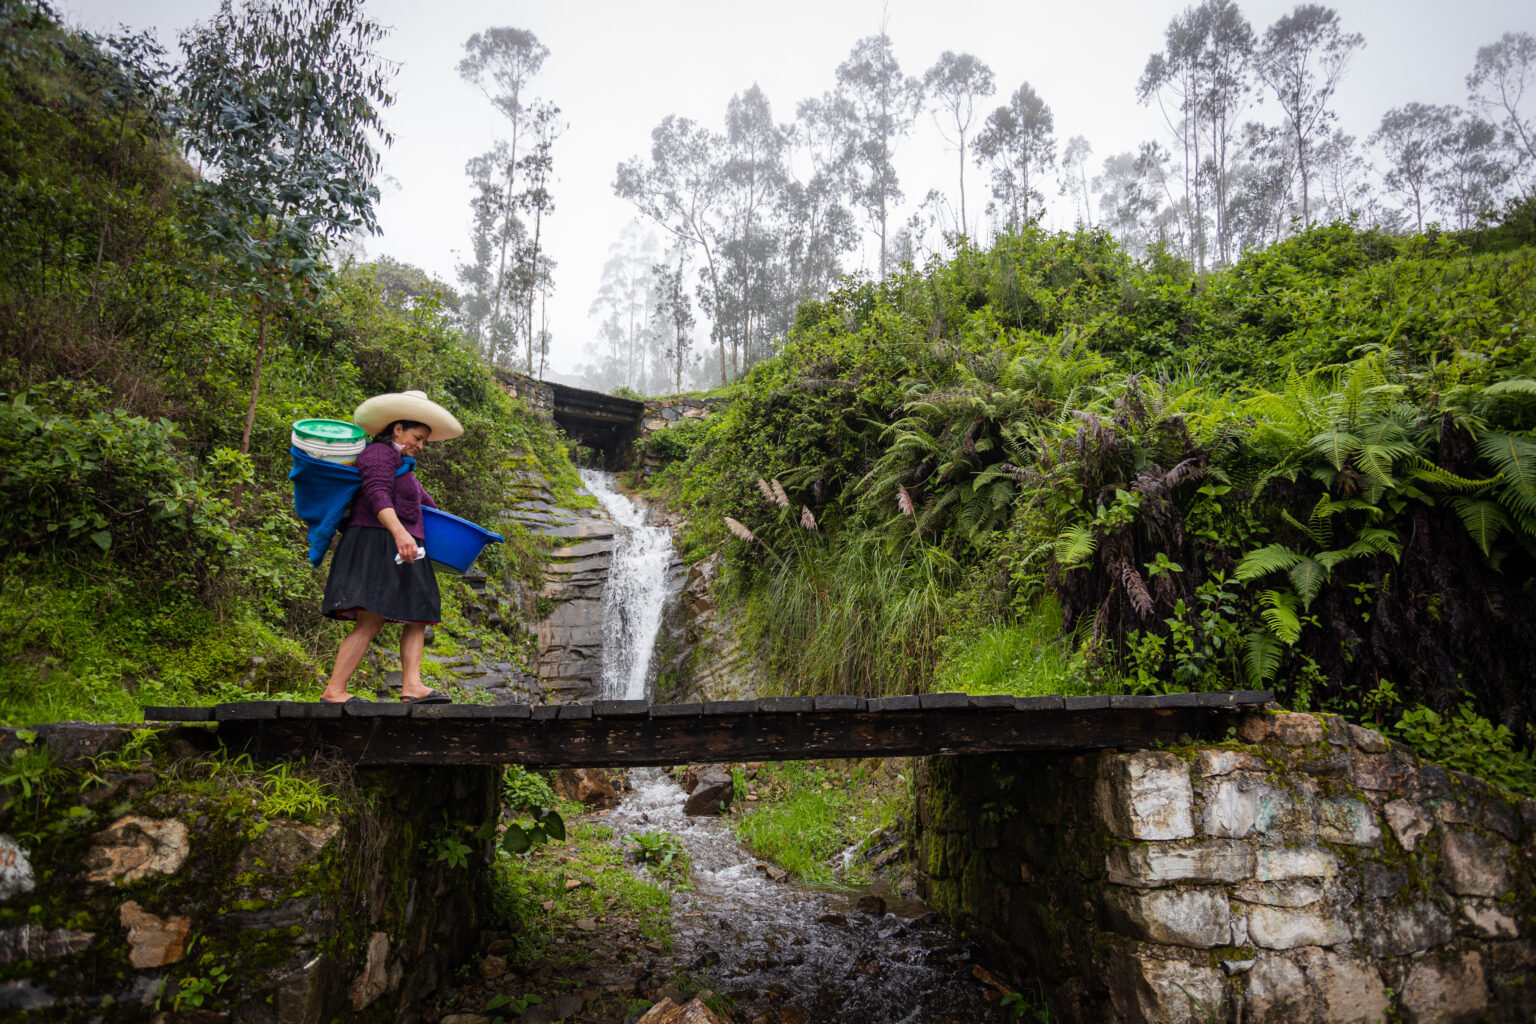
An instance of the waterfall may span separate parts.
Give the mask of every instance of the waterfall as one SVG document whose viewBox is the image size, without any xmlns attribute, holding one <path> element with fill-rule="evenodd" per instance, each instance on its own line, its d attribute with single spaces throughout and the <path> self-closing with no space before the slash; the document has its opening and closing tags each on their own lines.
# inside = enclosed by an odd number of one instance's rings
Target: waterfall
<svg viewBox="0 0 1536 1024">
<path fill-rule="evenodd" d="M 615 489 L 613 475 L 606 472 L 581 468 L 580 473 L 585 488 L 597 498 L 616 526 L 611 564 L 603 593 L 604 613 L 603 674 L 599 695 L 601 699 L 645 699 L 648 670 L 667 595 L 667 574 L 673 555 L 670 533 L 666 528 L 645 525 L 646 511 Z"/>
</svg>

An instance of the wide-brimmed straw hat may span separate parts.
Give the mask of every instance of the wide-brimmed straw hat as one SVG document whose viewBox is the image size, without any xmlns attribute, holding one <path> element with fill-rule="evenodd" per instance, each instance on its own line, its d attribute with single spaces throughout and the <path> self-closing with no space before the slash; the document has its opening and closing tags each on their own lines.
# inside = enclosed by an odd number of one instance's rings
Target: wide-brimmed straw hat
<svg viewBox="0 0 1536 1024">
<path fill-rule="evenodd" d="M 354 411 L 354 422 L 370 434 L 378 434 L 395 421 L 406 420 L 423 423 L 431 429 L 431 440 L 438 441 L 459 437 L 464 429 L 452 414 L 417 389 L 403 392 L 380 394 L 366 400 Z"/>
</svg>

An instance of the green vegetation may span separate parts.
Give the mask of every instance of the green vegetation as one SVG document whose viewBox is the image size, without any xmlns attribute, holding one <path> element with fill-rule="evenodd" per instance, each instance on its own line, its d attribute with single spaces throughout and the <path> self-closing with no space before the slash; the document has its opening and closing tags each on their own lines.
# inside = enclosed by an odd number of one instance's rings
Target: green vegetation
<svg viewBox="0 0 1536 1024">
<path fill-rule="evenodd" d="M 690 868 L 689 859 L 681 840 L 673 834 L 661 831 L 652 831 L 629 836 L 629 841 L 636 844 L 636 854 L 641 862 L 658 877 L 671 880 L 680 884 L 686 884 Z"/>
<path fill-rule="evenodd" d="M 726 544 L 725 578 L 748 636 L 782 692 L 892 694 L 938 687 L 976 692 L 1159 692 L 1271 685 L 1289 705 L 1373 718 L 1394 702 L 1446 711 L 1464 704 L 1520 733 L 1536 716 L 1536 697 L 1525 683 L 1536 652 L 1536 249 L 1509 245 L 1503 233 L 1398 237 L 1338 224 L 1318 226 L 1206 275 L 1160 252 L 1134 261 L 1101 232 L 1051 234 L 1028 227 L 985 250 L 967 247 L 879 283 L 858 282 L 800 310 L 786 347 L 731 389 L 729 409 L 695 428 L 658 484 L 693 516 L 689 548 Z"/>
<path fill-rule="evenodd" d="M 555 806 L 557 799 L 547 779 L 518 765 L 510 765 L 504 770 L 502 800 L 505 819 L 500 848 L 510 854 L 521 854 L 542 843 L 565 840 L 567 833 L 565 820 Z"/>
<path fill-rule="evenodd" d="M 841 864 L 837 855 L 868 840 L 873 834 L 892 825 L 906 797 L 904 788 L 895 787 L 891 780 L 856 763 L 779 762 L 754 767 L 738 779 L 738 787 L 754 798 L 750 811 L 734 822 L 738 838 L 757 855 L 771 859 L 799 880 L 823 886 L 858 886 L 870 880 L 862 863 Z"/>
<path fill-rule="evenodd" d="M 1536 797 L 1536 758 L 1530 750 L 1517 748 L 1514 734 L 1502 724 L 1496 725 L 1476 713 L 1469 704 L 1464 704 L 1452 715 L 1442 715 L 1426 707 L 1413 708 L 1405 713 L 1394 730 L 1396 736 L 1426 757 L 1456 769 L 1480 776 L 1516 793 L 1529 797 Z"/>
<path fill-rule="evenodd" d="M 580 807 L 567 807 L 573 821 L 567 842 L 554 846 L 538 846 L 526 855 L 499 854 L 496 865 L 496 909 L 504 927 L 516 934 L 522 957 L 556 957 L 559 951 L 548 941 L 579 927 L 578 922 L 589 921 L 612 930 L 612 922 L 621 917 L 631 921 L 644 940 L 670 947 L 670 897 L 668 888 L 635 876 L 624 865 L 625 855 L 610 828 L 579 817 Z"/>
<path fill-rule="evenodd" d="M 148 36 L 97 39 L 60 29 L 43 6 L 4 3 L 0 26 L 0 207 L 7 243 L 0 255 L 0 379 L 0 498 L 10 521 L 0 581 L 0 723 L 66 719 L 135 720 L 141 706 L 278 696 L 311 699 L 345 627 L 317 615 L 324 573 L 307 565 L 305 531 L 290 510 L 289 424 L 307 416 L 347 419 L 360 400 L 379 392 L 420 388 L 451 410 L 467 428 L 463 438 L 425 451 L 419 474 L 442 506 L 473 521 L 494 522 L 514 456 L 547 475 L 558 493 L 572 495 L 577 481 L 560 436 L 502 389 L 462 334 L 456 312 L 433 290 L 399 286 L 404 267 L 359 265 L 324 247 L 335 232 L 294 209 L 279 211 L 286 248 L 268 245 L 271 220 L 239 224 L 238 237 L 264 249 L 259 275 L 227 248 L 202 245 L 215 210 L 179 152 L 169 115 L 168 73 Z M 489 577 L 536 578 L 540 541 L 516 531 L 480 559 Z M 445 576 L 446 632 L 464 632 L 462 587 Z M 515 661 L 524 636 L 511 624 L 485 641 Z M 273 276 L 303 279 L 301 302 L 259 283 Z"/>
</svg>

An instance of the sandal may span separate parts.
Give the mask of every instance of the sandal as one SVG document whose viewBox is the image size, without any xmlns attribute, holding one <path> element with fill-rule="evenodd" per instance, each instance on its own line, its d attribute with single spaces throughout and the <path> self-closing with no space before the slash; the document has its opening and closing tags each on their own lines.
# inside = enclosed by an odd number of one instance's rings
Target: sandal
<svg viewBox="0 0 1536 1024">
<path fill-rule="evenodd" d="M 360 696 L 353 695 L 342 701 L 334 701 L 328 700 L 323 697 L 319 698 L 319 703 L 333 705 L 342 705 L 356 703 L 370 704 L 374 702 Z"/>
<path fill-rule="evenodd" d="M 452 703 L 451 698 L 439 691 L 432 689 L 423 695 L 413 698 L 404 696 L 400 696 L 400 702 L 407 704 L 441 704 Z"/>
</svg>

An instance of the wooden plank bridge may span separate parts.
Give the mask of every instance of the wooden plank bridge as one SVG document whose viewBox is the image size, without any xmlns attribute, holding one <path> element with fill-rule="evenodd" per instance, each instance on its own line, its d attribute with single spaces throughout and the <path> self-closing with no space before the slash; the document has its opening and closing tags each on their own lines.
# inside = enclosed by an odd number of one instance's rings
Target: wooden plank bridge
<svg viewBox="0 0 1536 1024">
<path fill-rule="evenodd" d="M 146 721 L 214 723 L 225 745 L 261 757 L 304 756 L 324 749 L 361 766 L 515 763 L 539 768 L 657 766 L 707 762 L 1089 750 L 1221 739 L 1236 711 L 1255 709 L 1273 700 L 1270 691 L 1226 691 L 1164 695 L 1011 697 L 939 694 L 871 699 L 843 696 L 761 698 L 754 700 L 655 705 L 642 701 L 597 701 L 587 704 L 505 705 L 365 703 L 343 704 L 255 701 L 200 707 L 146 707 Z"/>
</svg>

